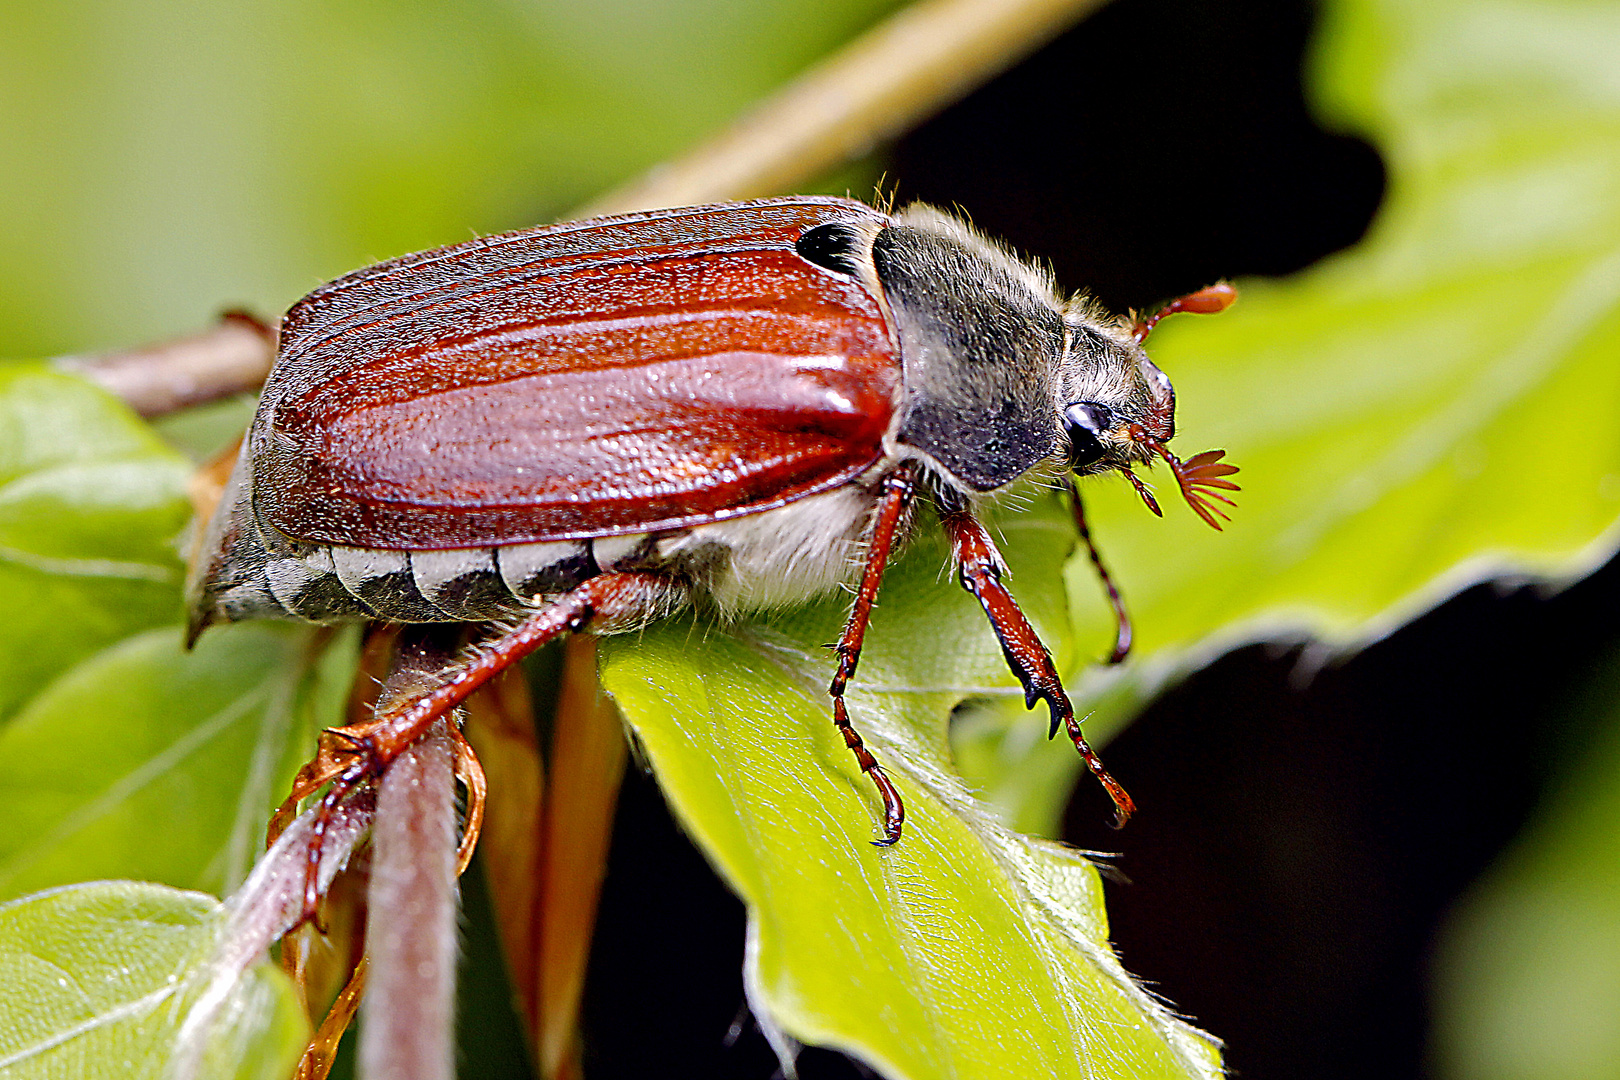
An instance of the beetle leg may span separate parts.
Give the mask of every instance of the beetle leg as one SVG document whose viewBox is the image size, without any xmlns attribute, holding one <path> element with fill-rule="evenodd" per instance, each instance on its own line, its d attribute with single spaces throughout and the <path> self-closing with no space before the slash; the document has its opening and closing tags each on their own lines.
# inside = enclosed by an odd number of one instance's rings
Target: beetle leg
<svg viewBox="0 0 1620 1080">
<path fill-rule="evenodd" d="M 1046 701 L 1050 712 L 1052 736 L 1064 726 L 1084 761 L 1112 798 L 1116 809 L 1115 827 L 1121 827 L 1134 811 L 1134 802 L 1121 785 L 1112 777 L 1086 741 L 1050 654 L 1000 579 L 1003 565 L 985 528 L 958 499 L 941 506 L 941 521 L 949 537 L 963 586 L 979 600 L 999 641 L 1008 664 L 1025 689 L 1027 706 L 1032 708 L 1038 700 Z"/>
<path fill-rule="evenodd" d="M 364 746 L 364 740 L 339 729 L 333 729 L 324 734 L 316 758 L 301 768 L 294 781 L 289 795 L 272 816 L 267 831 L 267 848 L 272 846 L 295 817 L 299 803 L 325 786 L 327 790 L 311 823 L 311 838 L 306 855 L 307 863 L 305 875 L 303 921 L 313 922 L 324 933 L 318 919 L 319 871 L 323 857 L 324 837 L 338 803 L 367 777 L 368 758 L 359 750 L 360 756 L 352 760 L 341 759 L 325 738 L 325 734 L 339 734 L 345 739 L 354 739 L 357 748 Z"/>
<path fill-rule="evenodd" d="M 272 818 L 269 837 L 272 843 L 294 815 L 298 802 L 329 784 L 314 823 L 309 859 L 311 868 L 319 868 L 325 824 L 343 795 L 364 781 L 380 775 L 395 758 L 490 679 L 551 640 L 591 625 L 613 630 L 653 617 L 668 607 L 683 586 L 657 573 L 600 573 L 514 627 L 488 641 L 476 644 L 469 654 L 452 665 L 434 688 L 380 710 L 367 722 L 323 731 L 315 758 L 300 770 L 289 796 Z M 481 818 L 482 796 L 469 771 L 469 827 L 475 827 L 474 812 Z M 317 898 L 314 871 L 306 877 L 305 916 L 312 916 Z"/>
<path fill-rule="evenodd" d="M 870 776 L 883 799 L 883 837 L 873 842 L 878 846 L 890 846 L 901 837 L 904 809 L 899 793 L 851 723 L 844 698 L 846 687 L 858 664 L 864 635 L 899 524 L 914 495 L 916 484 L 916 467 L 907 461 L 882 480 L 882 492 L 869 537 L 864 570 L 851 612 L 836 649 L 838 665 L 829 690 L 833 703 L 834 722 L 863 772 Z"/>
<path fill-rule="evenodd" d="M 371 759 L 361 756 L 330 783 L 311 824 L 311 835 L 306 854 L 302 920 L 313 923 L 317 930 L 324 935 L 327 927 L 319 920 L 319 873 L 324 854 L 324 838 L 338 804 L 363 781 L 380 773 L 371 769 Z"/>
<path fill-rule="evenodd" d="M 1113 649 L 1106 662 L 1110 664 L 1120 664 L 1128 657 L 1133 641 L 1133 629 L 1121 593 L 1103 561 L 1089 529 L 1084 510 L 1080 489 L 1077 482 L 1072 484 L 1072 498 L 1071 507 L 1079 536 L 1084 543 L 1095 571 L 1105 590 L 1113 610 L 1116 622 L 1116 639 Z"/>
<path fill-rule="evenodd" d="M 456 778 L 461 781 L 466 791 L 466 808 L 461 842 L 457 852 L 456 876 L 460 877 L 468 868 L 482 828 L 487 798 L 487 784 L 483 767 L 458 724 L 451 729 L 455 753 L 454 766 Z"/>
<path fill-rule="evenodd" d="M 379 717 L 379 731 L 372 737 L 371 754 L 386 764 L 420 737 L 435 720 L 452 709 L 495 676 L 546 643 L 591 625 L 599 629 L 618 629 L 653 617 L 666 609 L 682 586 L 667 576 L 643 572 L 610 572 L 593 577 L 499 636 L 474 646 L 469 656 L 458 662 L 435 689 Z"/>
</svg>

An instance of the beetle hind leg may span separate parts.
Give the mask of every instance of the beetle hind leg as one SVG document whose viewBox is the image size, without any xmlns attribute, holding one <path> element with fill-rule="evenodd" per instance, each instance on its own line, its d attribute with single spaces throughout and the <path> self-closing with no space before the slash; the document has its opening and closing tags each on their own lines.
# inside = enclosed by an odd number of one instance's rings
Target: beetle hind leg
<svg viewBox="0 0 1620 1080">
<path fill-rule="evenodd" d="M 858 664 L 865 632 L 897 530 L 915 492 L 916 468 L 907 462 L 884 478 L 880 500 L 870 532 L 865 566 L 854 603 L 837 647 L 838 666 L 829 690 L 833 703 L 834 722 L 863 772 L 871 778 L 883 801 L 883 836 L 874 843 L 878 846 L 890 846 L 900 839 L 904 817 L 904 806 L 898 791 L 850 721 L 844 696 L 847 685 Z"/>
<path fill-rule="evenodd" d="M 301 801 L 324 789 L 309 853 L 310 867 L 319 868 L 325 824 L 345 794 L 383 774 L 393 760 L 488 681 L 541 646 L 568 633 L 590 629 L 610 632 L 630 628 L 665 613 L 685 595 L 685 586 L 668 576 L 641 572 L 615 572 L 594 576 L 512 627 L 473 645 L 424 691 L 395 699 L 364 722 L 322 732 L 316 755 L 297 774 L 288 797 L 270 820 L 269 839 L 272 844 L 293 818 Z M 471 811 L 481 808 L 481 772 L 469 766 L 460 770 L 470 790 L 469 829 L 476 824 Z M 305 919 L 312 918 L 318 897 L 314 871 L 306 877 Z M 470 856 L 470 848 L 463 846 L 461 862 Z"/>
</svg>

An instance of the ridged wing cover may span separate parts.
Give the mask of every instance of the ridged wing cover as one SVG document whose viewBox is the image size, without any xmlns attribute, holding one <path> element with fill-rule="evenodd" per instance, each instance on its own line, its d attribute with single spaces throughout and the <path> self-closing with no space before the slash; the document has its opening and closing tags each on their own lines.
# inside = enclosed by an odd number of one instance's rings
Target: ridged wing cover
<svg viewBox="0 0 1620 1080">
<path fill-rule="evenodd" d="M 796 198 L 596 219 L 487 238 L 359 270 L 305 297 L 283 320 L 280 354 L 250 434 L 255 511 L 262 521 L 294 538 L 362 547 L 423 550 L 644 532 L 757 512 L 836 486 L 878 461 L 896 406 L 901 368 L 884 306 L 861 281 L 809 263 L 793 247 L 804 231 L 833 221 L 852 222 L 869 235 L 889 221 L 875 210 L 846 200 Z"/>
</svg>

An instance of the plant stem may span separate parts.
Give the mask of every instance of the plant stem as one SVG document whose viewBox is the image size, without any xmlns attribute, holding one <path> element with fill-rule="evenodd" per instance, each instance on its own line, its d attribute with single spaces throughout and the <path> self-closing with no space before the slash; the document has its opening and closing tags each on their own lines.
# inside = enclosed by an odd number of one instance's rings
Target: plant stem
<svg viewBox="0 0 1620 1080">
<path fill-rule="evenodd" d="M 922 0 L 905 8 L 803 74 L 709 142 L 582 207 L 575 216 L 584 217 L 644 209 L 759 197 L 788 192 L 890 139 L 987 81 L 1105 2 L 1101 0 Z"/>
<path fill-rule="evenodd" d="M 368 896 L 367 952 L 371 962 L 358 1051 L 358 1075 L 365 1080 L 454 1080 L 453 1020 L 457 948 L 456 823 L 452 744 L 445 721 L 441 722 L 391 763 L 380 782 L 372 841 L 372 873 Z M 420 692 L 454 655 L 454 640 L 442 625 L 408 626 L 401 632 L 396 663 L 377 705 L 379 709 Z"/>
<path fill-rule="evenodd" d="M 83 376 L 127 402 L 140 416 L 153 417 L 256 390 L 267 376 L 275 355 L 274 328 L 250 317 L 235 313 L 226 315 L 213 328 L 194 335 L 130 349 L 94 355 L 57 357 L 53 366 Z"/>
</svg>

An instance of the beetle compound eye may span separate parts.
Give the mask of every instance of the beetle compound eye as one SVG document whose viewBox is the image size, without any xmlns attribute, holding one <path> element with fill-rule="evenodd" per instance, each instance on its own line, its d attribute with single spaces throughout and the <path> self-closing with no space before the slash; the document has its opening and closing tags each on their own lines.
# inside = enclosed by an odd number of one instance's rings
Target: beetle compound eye
<svg viewBox="0 0 1620 1080">
<path fill-rule="evenodd" d="M 859 235 L 845 224 L 830 223 L 813 228 L 802 234 L 795 246 L 797 253 L 808 261 L 836 273 L 858 278 L 860 271 L 859 253 L 861 242 Z"/>
<path fill-rule="evenodd" d="M 1106 449 L 1101 439 L 1101 433 L 1111 427 L 1113 419 L 1111 412 L 1107 407 L 1097 403 L 1084 402 L 1069 406 L 1064 413 L 1066 432 L 1068 439 L 1068 456 L 1070 468 L 1078 472 L 1096 464 L 1104 456 Z"/>
</svg>

